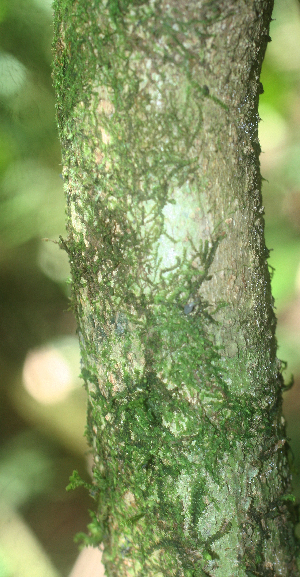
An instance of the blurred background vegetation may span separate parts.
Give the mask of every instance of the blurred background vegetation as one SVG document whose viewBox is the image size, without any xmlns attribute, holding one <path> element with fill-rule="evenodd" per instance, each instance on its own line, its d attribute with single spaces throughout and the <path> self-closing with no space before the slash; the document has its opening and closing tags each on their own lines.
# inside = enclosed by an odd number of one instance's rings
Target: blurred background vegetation
<svg viewBox="0 0 300 577">
<path fill-rule="evenodd" d="M 84 438 L 86 407 L 85 393 L 79 378 L 80 364 L 75 322 L 69 307 L 69 267 L 65 252 L 43 238 L 57 239 L 65 234 L 65 216 L 60 150 L 57 134 L 51 72 L 52 15 L 51 0 L 1 0 L 0 7 L 0 322 L 1 329 L 0 350 L 0 423 L 1 433 L 0 456 L 0 577 L 67 577 L 79 552 L 73 541 L 74 533 L 84 530 L 89 521 L 88 508 L 93 509 L 93 502 L 84 489 L 68 493 L 64 489 L 74 468 L 88 481 L 91 465 L 89 451 Z M 264 93 L 260 99 L 260 136 L 262 151 L 261 159 L 266 225 L 267 246 L 273 250 L 269 261 L 275 272 L 272 280 L 278 319 L 279 357 L 289 363 L 285 375 L 287 381 L 294 373 L 295 385 L 285 394 L 284 411 L 295 457 L 294 492 L 300 502 L 300 424 L 300 6 L 297 0 L 275 0 L 274 20 L 270 32 L 273 41 L 269 44 L 262 74 Z"/>
</svg>

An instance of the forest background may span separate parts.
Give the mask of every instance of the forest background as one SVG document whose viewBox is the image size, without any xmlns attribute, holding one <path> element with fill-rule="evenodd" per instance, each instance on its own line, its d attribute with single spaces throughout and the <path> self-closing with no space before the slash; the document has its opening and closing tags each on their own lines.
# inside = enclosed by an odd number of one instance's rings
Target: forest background
<svg viewBox="0 0 300 577">
<path fill-rule="evenodd" d="M 86 413 L 85 391 L 82 386 L 76 325 L 68 303 L 70 288 L 67 254 L 51 241 L 65 235 L 65 213 L 60 151 L 55 118 L 55 102 L 51 79 L 52 8 L 50 0 L 2 0 L 0 6 L 0 403 L 0 577 L 68 577 L 78 554 L 78 546 L 73 540 L 75 534 L 86 529 L 93 503 L 85 490 L 64 491 L 74 468 L 88 481 L 92 460 L 84 436 Z M 293 491 L 300 504 L 300 5 L 298 0 L 276 0 L 270 32 L 272 40 L 268 47 L 261 78 L 265 93 L 260 98 L 260 113 L 259 135 L 262 149 L 261 160 L 266 227 L 266 245 L 272 250 L 269 265 L 274 268 L 272 283 L 278 321 L 277 334 L 279 346 L 278 357 L 289 364 L 284 374 L 286 382 L 294 375 L 295 385 L 285 394 L 283 408 L 294 457 L 293 472 Z M 295 532 L 300 539 L 300 523 Z"/>
</svg>

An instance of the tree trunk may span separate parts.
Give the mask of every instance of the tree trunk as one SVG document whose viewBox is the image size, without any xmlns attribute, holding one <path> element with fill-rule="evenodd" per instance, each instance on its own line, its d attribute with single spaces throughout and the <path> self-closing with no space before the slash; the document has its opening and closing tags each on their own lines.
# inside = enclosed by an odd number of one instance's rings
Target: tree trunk
<svg viewBox="0 0 300 577">
<path fill-rule="evenodd" d="M 265 243 L 259 162 L 258 120 L 259 78 L 274 0 L 55 0 L 54 78 L 67 204 L 67 238 L 60 243 L 69 253 L 73 283 L 72 301 L 78 324 L 84 378 L 88 396 L 87 435 L 94 454 L 94 480 L 98 511 L 91 528 L 93 544 L 105 544 L 103 557 L 108 577 L 192 577 L 297 576 L 295 548 L 289 502 L 290 482 L 284 424 L 281 409 L 282 379 L 276 353 L 275 324 Z"/>
</svg>

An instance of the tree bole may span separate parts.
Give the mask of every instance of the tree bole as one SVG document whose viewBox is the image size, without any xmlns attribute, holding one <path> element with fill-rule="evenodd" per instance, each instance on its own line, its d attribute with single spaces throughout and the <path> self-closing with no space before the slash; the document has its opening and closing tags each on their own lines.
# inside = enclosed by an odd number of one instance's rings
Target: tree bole
<svg viewBox="0 0 300 577">
<path fill-rule="evenodd" d="M 193 577 L 296 576 L 295 546 L 289 505 L 290 481 L 281 397 L 283 382 L 276 353 L 275 320 L 265 244 L 258 137 L 258 106 L 261 66 L 268 40 L 273 0 L 198 1 L 55 0 L 54 80 L 67 205 L 67 239 L 60 242 L 70 257 L 72 277 L 72 304 L 77 318 L 82 360 L 82 372 L 88 395 L 87 436 L 94 453 L 94 485 L 98 506 L 92 529 L 91 543 L 104 546 L 103 556 L 107 577 Z"/>
</svg>

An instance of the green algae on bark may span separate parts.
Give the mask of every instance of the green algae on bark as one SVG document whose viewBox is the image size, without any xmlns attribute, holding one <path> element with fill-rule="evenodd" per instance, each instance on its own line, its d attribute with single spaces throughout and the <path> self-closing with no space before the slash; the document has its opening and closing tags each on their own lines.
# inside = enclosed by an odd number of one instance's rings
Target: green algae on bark
<svg viewBox="0 0 300 577">
<path fill-rule="evenodd" d="M 265 245 L 257 128 L 260 67 L 267 43 L 273 1 L 125 0 L 55 0 L 54 78 L 66 193 L 68 238 L 60 242 L 69 254 L 73 281 L 72 302 L 78 325 L 82 359 L 82 374 L 88 394 L 88 421 L 86 433 L 94 455 L 93 490 L 98 506 L 91 528 L 90 543 L 104 546 L 103 557 L 108 577 L 201 577 L 298 576 L 294 556 L 295 548 L 288 508 L 290 485 L 284 424 L 281 414 L 282 379 L 276 354 L 275 321 Z"/>
</svg>

